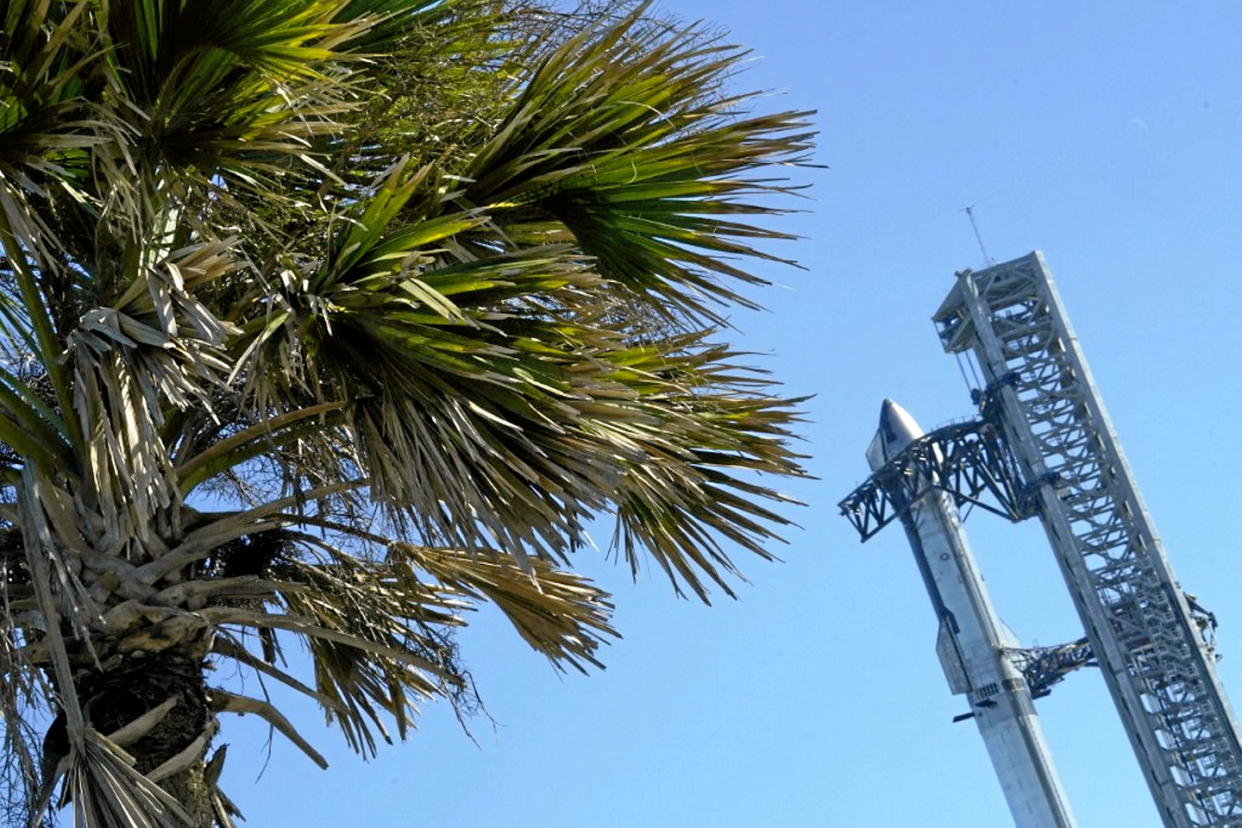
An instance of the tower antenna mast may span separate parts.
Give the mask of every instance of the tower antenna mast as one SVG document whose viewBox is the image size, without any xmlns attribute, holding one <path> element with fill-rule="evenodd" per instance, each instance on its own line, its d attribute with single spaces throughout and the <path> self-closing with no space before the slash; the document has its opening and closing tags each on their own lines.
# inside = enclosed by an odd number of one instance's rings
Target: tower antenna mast
<svg viewBox="0 0 1242 828">
<path fill-rule="evenodd" d="M 989 266 L 995 264 L 995 260 L 989 255 L 983 240 L 974 212 L 974 205 L 970 205 L 963 208 L 963 211 L 967 216 L 971 226 L 972 230 L 985 262 Z"/>
</svg>

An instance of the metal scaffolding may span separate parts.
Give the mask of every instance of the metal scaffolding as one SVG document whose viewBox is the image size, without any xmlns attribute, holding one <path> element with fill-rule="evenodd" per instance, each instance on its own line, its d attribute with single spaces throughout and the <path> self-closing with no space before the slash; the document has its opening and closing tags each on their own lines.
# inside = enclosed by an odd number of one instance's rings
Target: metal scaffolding
<svg viewBox="0 0 1242 828">
<path fill-rule="evenodd" d="M 859 533 L 862 541 L 868 540 L 898 516 L 906 504 L 916 503 L 929 489 L 938 489 L 950 495 L 956 508 L 970 504 L 1015 521 L 1032 514 L 1034 504 L 1014 458 L 1000 437 L 995 425 L 984 420 L 972 420 L 942 427 L 927 433 L 910 444 L 840 502 L 840 510 Z"/>
<path fill-rule="evenodd" d="M 1238 726 L 1217 678 L 1209 635 L 1215 621 L 1178 587 L 1041 254 L 1036 253 L 977 272 L 960 272 L 955 286 L 934 317 L 946 351 L 973 353 L 987 384 L 978 398 L 986 423 L 994 424 L 1011 453 L 998 469 L 1015 463 L 1018 482 L 980 489 L 1015 504 L 1012 517 L 1034 511 L 1041 519 L 1090 641 L 1091 656 L 1098 662 L 1166 826 L 1242 826 L 1242 755 Z M 868 522 L 855 521 L 860 531 L 882 521 L 885 516 L 863 496 L 849 505 Z"/>
<path fill-rule="evenodd" d="M 1098 666 L 1088 640 L 1084 637 L 1075 641 L 1056 646 L 1009 649 L 1006 653 L 1026 679 L 1033 698 L 1037 699 L 1049 695 L 1052 687 L 1060 682 L 1071 672 L 1085 666 Z"/>
</svg>

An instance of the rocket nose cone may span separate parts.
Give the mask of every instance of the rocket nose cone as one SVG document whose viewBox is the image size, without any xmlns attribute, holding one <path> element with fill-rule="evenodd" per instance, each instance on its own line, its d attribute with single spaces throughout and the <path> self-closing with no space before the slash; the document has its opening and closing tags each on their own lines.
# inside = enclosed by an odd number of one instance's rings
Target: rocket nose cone
<svg viewBox="0 0 1242 828">
<path fill-rule="evenodd" d="M 867 457 L 873 469 L 879 468 L 914 440 L 922 436 L 924 432 L 911 415 L 903 408 L 892 400 L 886 398 L 882 403 L 877 434 L 867 452 Z"/>
<path fill-rule="evenodd" d="M 911 415 L 901 406 L 889 398 L 885 398 L 882 403 L 879 424 L 879 428 L 887 433 L 890 439 L 896 442 L 907 443 L 922 436 L 924 432 Z"/>
<path fill-rule="evenodd" d="M 880 428 L 884 428 L 887 422 L 898 416 L 896 412 L 907 413 L 902 407 L 890 398 L 884 398 L 881 405 L 879 421 Z"/>
</svg>

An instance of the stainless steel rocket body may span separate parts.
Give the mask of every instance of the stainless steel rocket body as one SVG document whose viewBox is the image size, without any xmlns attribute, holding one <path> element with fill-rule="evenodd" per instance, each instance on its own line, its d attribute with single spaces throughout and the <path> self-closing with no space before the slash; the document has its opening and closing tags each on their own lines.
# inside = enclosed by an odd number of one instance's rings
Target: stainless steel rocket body
<svg viewBox="0 0 1242 828">
<path fill-rule="evenodd" d="M 1069 828 L 1076 825 L 1061 783 L 1057 775 L 1035 711 L 1028 683 L 1007 653 L 1019 646 L 995 613 L 952 500 L 941 490 L 928 487 L 914 504 L 895 503 L 902 511 L 901 518 L 938 620 L 937 652 L 952 692 L 968 696 L 972 717 L 983 739 L 1017 828 Z M 911 416 L 893 401 L 884 400 L 879 429 L 866 455 L 875 471 L 923 433 Z"/>
</svg>

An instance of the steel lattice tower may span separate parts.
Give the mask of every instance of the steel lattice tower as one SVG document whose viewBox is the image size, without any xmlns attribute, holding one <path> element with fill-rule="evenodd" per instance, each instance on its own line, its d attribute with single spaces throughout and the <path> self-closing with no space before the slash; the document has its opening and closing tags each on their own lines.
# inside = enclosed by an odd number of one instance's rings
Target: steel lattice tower
<svg viewBox="0 0 1242 828">
<path fill-rule="evenodd" d="M 953 353 L 973 352 L 987 384 L 979 397 L 985 420 L 998 426 L 1026 484 L 1025 498 L 1042 522 L 1116 706 L 1166 826 L 1242 826 L 1242 754 L 1237 723 L 1216 675 L 1214 652 L 1204 636 L 1203 619 L 1176 582 L 1041 254 L 1033 254 L 976 272 L 960 272 L 955 286 L 934 317 L 945 349 Z"/>
</svg>

